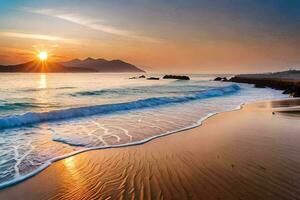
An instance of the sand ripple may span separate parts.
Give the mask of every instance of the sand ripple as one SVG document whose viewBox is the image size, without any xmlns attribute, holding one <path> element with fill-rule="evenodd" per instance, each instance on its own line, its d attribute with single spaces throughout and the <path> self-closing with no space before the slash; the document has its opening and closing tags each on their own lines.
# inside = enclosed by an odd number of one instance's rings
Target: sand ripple
<svg viewBox="0 0 300 200">
<path fill-rule="evenodd" d="M 33 185 L 44 183 L 44 187 L 38 186 L 42 193 L 41 197 L 32 195 L 32 198 L 55 199 L 161 199 L 300 199 L 300 133 L 299 116 L 288 117 L 277 112 L 273 116 L 271 111 L 263 111 L 259 109 L 247 108 L 240 111 L 222 114 L 210 119 L 201 127 L 159 139 L 143 145 L 116 149 L 97 150 L 71 157 L 54 164 L 38 176 L 13 188 L 8 189 L 6 194 L 14 190 L 30 192 Z M 50 182 L 46 182 L 49 177 L 53 177 Z"/>
</svg>

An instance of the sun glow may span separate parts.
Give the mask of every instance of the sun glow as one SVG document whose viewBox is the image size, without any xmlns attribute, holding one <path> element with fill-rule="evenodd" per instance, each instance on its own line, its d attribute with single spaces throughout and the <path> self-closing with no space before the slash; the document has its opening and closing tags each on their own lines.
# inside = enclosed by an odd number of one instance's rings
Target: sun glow
<svg viewBox="0 0 300 200">
<path fill-rule="evenodd" d="M 39 60 L 44 61 L 48 59 L 48 53 L 46 51 L 42 51 L 38 53 L 38 56 Z"/>
</svg>

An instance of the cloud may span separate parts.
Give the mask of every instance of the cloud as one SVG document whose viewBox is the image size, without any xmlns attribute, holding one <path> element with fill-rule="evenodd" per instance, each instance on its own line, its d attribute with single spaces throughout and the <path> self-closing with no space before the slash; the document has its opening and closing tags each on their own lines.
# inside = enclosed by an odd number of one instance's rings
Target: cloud
<svg viewBox="0 0 300 200">
<path fill-rule="evenodd" d="M 60 41 L 64 40 L 63 38 L 55 36 L 44 35 L 36 34 L 25 33 L 13 32 L 1 32 L 0 35 L 2 36 L 18 38 L 33 39 L 43 40 L 52 41 Z"/>
<path fill-rule="evenodd" d="M 76 43 L 76 41 L 72 39 L 68 39 L 56 36 L 47 35 L 39 34 L 26 33 L 16 32 L 0 32 L 0 36 L 9 37 L 17 38 L 28 39 L 44 40 L 49 41 L 55 41 L 71 43 Z"/>
<path fill-rule="evenodd" d="M 100 23 L 99 20 L 95 20 L 95 19 L 79 15 L 77 15 L 73 13 L 63 12 L 59 12 L 55 10 L 51 9 L 40 9 L 24 8 L 25 11 L 49 16 L 61 19 L 70 22 L 83 26 L 87 28 L 99 31 L 110 34 L 124 37 L 143 41 L 148 42 L 159 42 L 162 40 L 160 39 L 146 36 L 140 35 L 135 32 L 118 28 L 113 26 L 105 25 Z"/>
</svg>

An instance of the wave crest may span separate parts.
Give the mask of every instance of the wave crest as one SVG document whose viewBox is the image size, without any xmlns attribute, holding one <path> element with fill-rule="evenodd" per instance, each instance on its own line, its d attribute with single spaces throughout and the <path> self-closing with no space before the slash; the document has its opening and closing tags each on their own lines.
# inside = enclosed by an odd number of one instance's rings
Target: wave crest
<svg viewBox="0 0 300 200">
<path fill-rule="evenodd" d="M 138 100 L 130 102 L 112 104 L 108 104 L 66 109 L 64 110 L 57 110 L 46 112 L 31 112 L 20 115 L 16 115 L 8 116 L 0 118 L 0 129 L 4 129 L 36 124 L 39 123 L 67 119 L 82 117 L 101 114 L 108 114 L 120 111 L 136 110 L 137 109 L 151 108 L 159 106 L 182 103 L 202 99 L 227 95 L 237 92 L 241 88 L 237 85 L 233 84 L 228 86 L 211 89 L 204 91 L 188 95 L 184 95 L 171 97 L 164 97 L 150 98 Z"/>
</svg>

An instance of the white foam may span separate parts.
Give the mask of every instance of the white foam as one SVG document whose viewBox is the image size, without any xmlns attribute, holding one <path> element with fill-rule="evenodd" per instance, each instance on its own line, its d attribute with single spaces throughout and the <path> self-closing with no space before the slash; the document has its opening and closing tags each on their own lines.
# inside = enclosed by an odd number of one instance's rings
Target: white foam
<svg viewBox="0 0 300 200">
<path fill-rule="evenodd" d="M 100 105 L 83 107 L 66 109 L 64 110 L 58 110 L 46 112 L 29 112 L 25 114 L 8 116 L 0 118 L 0 129 L 4 129 L 30 125 L 45 122 L 67 119 L 103 114 L 107 114 L 119 111 L 132 110 L 147 108 L 151 108 L 160 106 L 179 103 L 183 103 L 196 100 L 208 98 L 221 96 L 231 94 L 236 92 L 241 89 L 238 85 L 234 84 L 225 87 L 221 87 L 208 90 L 190 95 L 185 95 L 173 97 L 166 97 L 148 98 L 130 102 L 111 104 Z"/>
<path fill-rule="evenodd" d="M 72 156 L 89 151 L 96 150 L 106 149 L 111 148 L 118 148 L 132 146 L 136 145 L 140 145 L 158 138 L 176 133 L 183 131 L 189 130 L 193 128 L 198 127 L 207 119 L 217 114 L 223 113 L 225 112 L 229 112 L 241 109 L 245 103 L 241 103 L 241 104 L 233 109 L 229 109 L 224 111 L 218 112 L 213 112 L 208 114 L 189 126 L 171 131 L 169 131 L 143 139 L 139 141 L 126 143 L 127 144 L 106 145 L 104 146 L 87 148 L 76 151 L 73 152 L 65 155 L 56 157 L 51 159 L 45 163 L 43 164 L 35 170 L 23 176 L 19 176 L 19 177 L 13 180 L 7 181 L 0 184 L 0 189 L 1 189 L 14 185 L 23 181 L 36 175 L 48 167 L 53 163 L 60 160 L 65 159 Z"/>
<path fill-rule="evenodd" d="M 126 143 L 122 144 L 115 144 L 109 145 L 104 143 L 103 142 L 104 146 L 100 146 L 88 147 L 72 152 L 68 154 L 51 158 L 47 161 L 31 172 L 27 174 L 19 176 L 12 180 L 7 181 L 0 184 L 0 189 L 13 185 L 33 176 L 37 174 L 49 166 L 54 162 L 84 152 L 92 150 L 112 148 L 116 148 L 129 146 L 142 144 L 157 138 L 175 133 L 181 131 L 187 130 L 202 125 L 203 121 L 212 116 L 219 113 L 236 110 L 241 108 L 244 103 L 240 103 L 232 102 L 230 100 L 226 102 L 230 102 L 230 105 L 240 105 L 236 107 L 231 106 L 227 107 L 224 103 L 224 108 L 229 108 L 221 111 L 215 112 L 216 109 L 209 109 L 209 113 L 202 117 L 194 123 L 190 125 L 183 128 L 179 128 L 175 130 L 162 132 L 159 134 L 144 138 L 138 141 L 133 141 L 131 140 Z M 53 129 L 52 131 L 53 135 L 53 139 L 61 143 L 65 143 L 76 146 L 79 143 L 83 144 L 85 142 L 78 139 L 73 139 L 72 137 L 70 141 L 65 138 L 61 138 Z M 236 91 L 235 89 L 233 90 L 227 89 L 229 88 L 225 86 L 224 93 L 216 90 L 210 91 L 209 94 L 205 94 L 205 98 L 213 97 L 216 95 L 220 95 L 229 94 L 227 92 L 231 93 Z M 236 98 L 240 99 L 241 97 L 241 102 L 255 101 L 258 99 L 262 100 L 263 99 L 268 99 L 267 96 L 255 97 L 253 99 L 246 99 L 238 94 L 237 93 Z M 269 99 L 274 99 L 277 97 L 287 97 L 283 95 L 276 95 L 278 92 L 272 92 L 272 94 L 276 94 Z M 252 92 L 258 89 L 252 89 L 251 91 L 249 90 L 248 96 L 244 96 L 247 98 L 250 96 L 252 97 Z M 192 95 L 188 95 L 184 96 L 179 96 L 185 98 Z M 269 91 L 269 89 L 263 89 L 260 91 Z M 203 93 L 198 93 L 199 95 L 203 95 Z M 181 100 L 175 100 L 178 101 L 183 101 Z M 223 101 L 218 101 L 220 102 L 225 102 Z M 100 125 L 103 127 L 103 124 Z M 160 129 L 161 131 L 164 129 Z M 200 97 L 203 98 L 203 96 Z M 217 101 L 215 103 L 219 102 Z"/>
</svg>

